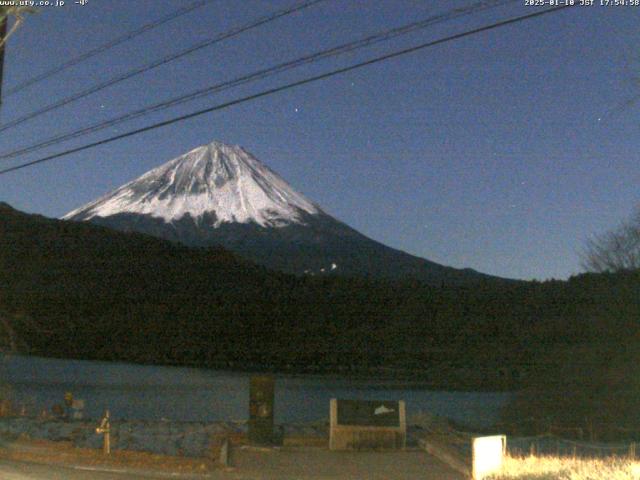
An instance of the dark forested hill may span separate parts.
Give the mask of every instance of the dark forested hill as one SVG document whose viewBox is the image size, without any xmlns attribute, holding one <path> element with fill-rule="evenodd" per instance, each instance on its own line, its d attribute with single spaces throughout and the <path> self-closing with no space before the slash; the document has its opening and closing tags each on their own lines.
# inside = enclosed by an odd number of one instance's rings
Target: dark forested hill
<svg viewBox="0 0 640 480">
<path fill-rule="evenodd" d="M 0 313 L 31 353 L 52 356 L 224 367 L 323 370 L 370 369 L 419 373 L 436 383 L 467 384 L 474 388 L 496 388 L 496 382 L 514 382 L 540 358 L 553 360 L 548 352 L 576 345 L 610 345 L 637 333 L 640 310 L 640 274 L 584 275 L 565 281 L 507 283 L 481 282 L 474 286 L 436 287 L 413 282 L 385 282 L 342 277 L 302 278 L 273 272 L 247 262 L 222 249 L 192 249 L 141 234 L 116 232 L 96 225 L 55 220 L 24 214 L 4 204 L 0 205 Z"/>
</svg>

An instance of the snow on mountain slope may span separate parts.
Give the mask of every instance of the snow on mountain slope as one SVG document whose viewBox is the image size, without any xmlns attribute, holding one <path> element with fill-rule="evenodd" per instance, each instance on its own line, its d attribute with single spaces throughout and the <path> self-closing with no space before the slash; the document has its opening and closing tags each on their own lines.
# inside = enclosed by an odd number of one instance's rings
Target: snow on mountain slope
<svg viewBox="0 0 640 480">
<path fill-rule="evenodd" d="M 222 247 L 246 259 L 271 269 L 297 275 L 324 275 L 363 276 L 375 278 L 418 279 L 435 285 L 467 283 L 487 279 L 486 275 L 467 269 L 459 270 L 432 262 L 386 246 L 366 236 L 322 211 L 320 207 L 297 192 L 280 177 L 241 147 L 212 142 L 191 151 L 154 169 L 97 200 L 64 215 L 64 220 L 85 221 L 126 232 L 137 232 L 194 247 Z"/>
<path fill-rule="evenodd" d="M 207 145 L 199 147 L 152 170 L 97 200 L 68 213 L 63 219 L 87 220 L 97 217 L 106 217 L 123 213 L 142 214 L 162 219 L 168 223 L 178 220 L 188 214 L 194 219 L 213 212 L 215 220 L 213 227 L 217 227 L 224 223 L 255 223 L 263 227 L 279 227 L 302 222 L 303 214 L 317 215 L 323 213 L 319 207 L 289 186 L 281 177 L 239 146 L 231 146 L 215 141 Z"/>
</svg>

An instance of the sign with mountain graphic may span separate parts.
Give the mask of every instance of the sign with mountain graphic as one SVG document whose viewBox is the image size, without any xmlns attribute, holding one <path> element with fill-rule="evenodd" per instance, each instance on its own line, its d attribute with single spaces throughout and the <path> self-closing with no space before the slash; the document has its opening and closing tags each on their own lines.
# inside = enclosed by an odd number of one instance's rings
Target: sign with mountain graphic
<svg viewBox="0 0 640 480">
<path fill-rule="evenodd" d="M 400 409 L 398 401 L 375 401 L 353 400 L 337 400 L 337 421 L 338 425 L 368 426 L 393 427 L 400 427 Z"/>
</svg>

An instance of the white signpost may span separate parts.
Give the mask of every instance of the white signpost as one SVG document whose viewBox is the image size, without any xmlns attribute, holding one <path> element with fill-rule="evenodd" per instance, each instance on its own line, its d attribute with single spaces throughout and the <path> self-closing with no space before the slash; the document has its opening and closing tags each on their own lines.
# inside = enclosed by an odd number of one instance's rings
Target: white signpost
<svg viewBox="0 0 640 480">
<path fill-rule="evenodd" d="M 494 435 L 496 436 L 476 437 L 472 439 L 472 478 L 475 480 L 481 480 L 491 474 L 499 472 L 502 466 L 503 458 L 506 451 L 506 435 Z"/>
</svg>

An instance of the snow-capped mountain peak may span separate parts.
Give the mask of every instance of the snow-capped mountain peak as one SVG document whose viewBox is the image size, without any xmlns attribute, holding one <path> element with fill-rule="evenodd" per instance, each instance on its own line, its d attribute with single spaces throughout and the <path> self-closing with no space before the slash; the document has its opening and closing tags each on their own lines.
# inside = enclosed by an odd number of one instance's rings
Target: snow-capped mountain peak
<svg viewBox="0 0 640 480">
<path fill-rule="evenodd" d="M 223 223 L 255 223 L 263 227 L 277 227 L 297 223 L 303 223 L 302 216 L 306 214 L 316 215 L 322 213 L 319 207 L 296 191 L 277 174 L 241 147 L 228 145 L 216 141 L 194 149 L 150 171 L 97 200 L 68 213 L 63 219 L 86 220 L 126 213 L 148 215 L 169 223 L 188 215 L 195 219 L 207 214 L 215 214 L 213 227 L 217 227 Z"/>
<path fill-rule="evenodd" d="M 197 148 L 154 169 L 99 199 L 67 214 L 64 219 L 75 221 L 85 221 L 122 231 L 146 234 L 188 246 L 201 248 L 222 247 L 246 259 L 272 269 L 298 275 L 318 275 L 365 276 L 375 278 L 419 279 L 438 286 L 446 283 L 461 284 L 487 278 L 477 272 L 453 269 L 388 247 L 367 237 L 324 212 L 315 204 L 296 191 L 279 176 L 241 147 L 214 142 Z"/>
</svg>

